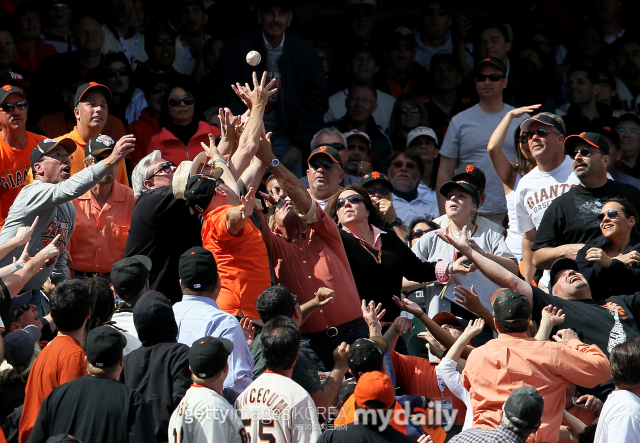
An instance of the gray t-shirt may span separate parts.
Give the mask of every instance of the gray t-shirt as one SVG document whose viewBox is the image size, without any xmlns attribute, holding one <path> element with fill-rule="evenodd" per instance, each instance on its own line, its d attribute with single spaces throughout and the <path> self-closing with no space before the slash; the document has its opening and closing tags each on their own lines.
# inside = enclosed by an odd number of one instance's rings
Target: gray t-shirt
<svg viewBox="0 0 640 443">
<path fill-rule="evenodd" d="M 515 108 L 505 104 L 501 112 L 494 114 L 489 114 L 485 112 L 477 105 L 455 116 L 449 126 L 440 151 L 440 155 L 458 160 L 457 167 L 471 165 L 479 168 L 486 174 L 486 200 L 479 209 L 479 214 L 486 214 L 507 213 L 507 208 L 503 185 L 493 166 L 487 151 L 487 145 L 492 134 L 507 112 Z M 517 159 L 512 133 L 527 116 L 527 115 L 513 120 L 502 148 L 503 152 L 511 162 L 516 163 Z"/>
</svg>

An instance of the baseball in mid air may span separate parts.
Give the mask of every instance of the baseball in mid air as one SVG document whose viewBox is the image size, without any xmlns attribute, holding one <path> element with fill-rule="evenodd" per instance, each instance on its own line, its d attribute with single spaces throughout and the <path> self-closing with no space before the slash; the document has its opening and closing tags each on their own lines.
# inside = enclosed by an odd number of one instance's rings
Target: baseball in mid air
<svg viewBox="0 0 640 443">
<path fill-rule="evenodd" d="M 253 66 L 257 66 L 260 62 L 261 60 L 261 56 L 259 52 L 255 51 L 251 51 L 247 54 L 246 59 L 246 61 L 249 65 Z"/>
</svg>

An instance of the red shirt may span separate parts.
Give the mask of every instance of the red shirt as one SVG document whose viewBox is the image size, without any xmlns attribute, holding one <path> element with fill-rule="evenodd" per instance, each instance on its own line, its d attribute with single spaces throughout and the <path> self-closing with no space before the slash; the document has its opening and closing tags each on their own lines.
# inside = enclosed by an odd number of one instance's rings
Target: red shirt
<svg viewBox="0 0 640 443">
<path fill-rule="evenodd" d="M 162 153 L 162 158 L 178 165 L 183 161 L 192 160 L 203 150 L 201 143 L 209 144 L 208 134 L 212 133 L 214 137 L 218 137 L 221 133 L 217 127 L 210 125 L 206 122 L 201 121 L 196 132 L 186 146 L 166 128 L 163 128 L 161 132 L 151 138 L 145 156 L 155 150 L 160 150 Z"/>
</svg>

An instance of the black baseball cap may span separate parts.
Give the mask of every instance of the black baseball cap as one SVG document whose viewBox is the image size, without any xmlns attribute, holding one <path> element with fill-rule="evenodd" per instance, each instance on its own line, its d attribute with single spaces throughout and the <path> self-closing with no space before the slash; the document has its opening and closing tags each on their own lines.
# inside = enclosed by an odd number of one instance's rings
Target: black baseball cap
<svg viewBox="0 0 640 443">
<path fill-rule="evenodd" d="M 472 165 L 467 165 L 464 171 L 460 173 L 453 176 L 451 181 L 468 181 L 467 178 L 470 177 L 478 184 L 474 185 L 484 190 L 486 186 L 486 177 L 483 171 L 479 168 Z"/>
<path fill-rule="evenodd" d="M 584 142 L 591 146 L 600 150 L 604 156 L 609 154 L 609 144 L 604 140 L 600 134 L 592 132 L 583 132 L 576 135 L 571 135 L 565 138 L 564 143 L 564 147 L 566 152 L 571 158 L 575 158 L 575 148 L 578 143 Z"/>
<path fill-rule="evenodd" d="M 30 82 L 24 79 L 22 75 L 12 71 L 8 71 L 0 74 L 0 84 L 3 88 L 7 85 L 11 85 L 18 88 L 24 90 L 29 88 Z M 1 99 L 0 104 L 4 101 L 4 98 Z M 24 98 L 24 91 L 22 94 Z"/>
<path fill-rule="evenodd" d="M 367 372 L 380 370 L 383 363 L 383 356 L 387 349 L 387 345 L 384 339 L 380 337 L 372 337 L 368 339 L 363 338 L 355 341 L 351 346 L 348 355 L 348 366 L 354 375 L 359 376 Z"/>
<path fill-rule="evenodd" d="M 494 292 L 491 298 L 494 316 L 495 320 L 499 322 L 511 323 L 527 321 L 531 318 L 531 307 L 529 301 L 523 293 L 509 288 L 501 288 Z"/>
<path fill-rule="evenodd" d="M 0 316 L 4 325 L 6 329 L 9 329 L 11 324 L 15 321 L 15 314 L 16 310 L 29 303 L 32 297 L 32 291 L 27 291 L 12 298 L 10 302 L 7 310 L 0 312 Z"/>
<path fill-rule="evenodd" d="M 204 212 L 211 202 L 216 193 L 218 181 L 223 172 L 223 168 L 215 168 L 209 175 L 197 174 L 190 177 L 187 183 L 184 193 L 184 197 L 189 207 L 194 211 L 200 214 Z"/>
<path fill-rule="evenodd" d="M 75 97 L 75 106 L 77 106 L 85 94 L 92 90 L 95 90 L 103 93 L 108 103 L 112 100 L 112 94 L 110 90 L 107 86 L 100 84 L 96 82 L 89 82 L 78 87 Z"/>
<path fill-rule="evenodd" d="M 360 186 L 365 187 L 370 184 L 375 182 L 379 182 L 383 184 L 389 188 L 389 190 L 393 190 L 393 186 L 390 181 L 389 177 L 386 174 L 375 171 L 364 175 L 359 184 Z"/>
<path fill-rule="evenodd" d="M 39 142 L 33 149 L 30 155 L 31 167 L 37 163 L 48 153 L 54 149 L 59 145 L 65 148 L 67 152 L 71 155 L 77 150 L 77 146 L 74 140 L 70 138 L 64 138 L 58 141 L 48 138 Z"/>
<path fill-rule="evenodd" d="M 542 397 L 536 389 L 530 386 L 526 386 L 515 389 L 509 396 L 503 406 L 504 415 L 510 422 L 523 431 L 533 431 L 537 430 L 540 424 L 544 408 L 544 401 Z"/>
<path fill-rule="evenodd" d="M 4 103 L 5 99 L 11 94 L 17 94 L 26 99 L 26 95 L 22 89 L 12 85 L 7 84 L 7 85 L 2 86 L 0 89 L 0 104 Z"/>
<path fill-rule="evenodd" d="M 216 375 L 223 370 L 229 356 L 233 350 L 233 345 L 231 341 L 227 339 L 207 336 L 193 342 L 188 355 L 189 365 L 193 374 L 202 379 L 210 378 Z"/>
<path fill-rule="evenodd" d="M 130 304 L 134 304 L 137 297 L 146 285 L 149 273 L 152 268 L 152 260 L 146 256 L 142 255 L 133 255 L 135 256 L 126 257 L 114 263 L 112 266 L 110 277 L 116 294 Z"/>
<path fill-rule="evenodd" d="M 474 69 L 474 75 L 480 73 L 482 67 L 487 65 L 492 66 L 496 68 L 501 71 L 504 76 L 507 72 L 507 68 L 503 62 L 499 59 L 495 57 L 489 57 L 482 60 L 478 63 Z"/>
<path fill-rule="evenodd" d="M 462 188 L 466 192 L 470 194 L 478 207 L 480 204 L 480 200 L 478 190 L 475 186 L 470 183 L 463 180 L 459 180 L 457 181 L 450 181 L 443 184 L 439 190 L 440 194 L 446 198 L 449 191 L 453 188 L 457 187 Z"/>
<path fill-rule="evenodd" d="M 545 125 L 554 127 L 560 134 L 565 135 L 566 133 L 566 129 L 564 123 L 560 117 L 554 114 L 545 113 L 541 113 L 528 118 L 523 121 L 520 125 L 521 132 L 527 132 L 531 123 L 538 122 Z"/>
<path fill-rule="evenodd" d="M 313 150 L 308 158 L 309 163 L 314 155 L 323 154 L 329 156 L 333 162 L 342 166 L 342 162 L 338 151 L 334 148 L 328 145 L 320 145 Z"/>
<path fill-rule="evenodd" d="M 560 258 L 553 263 L 550 269 L 550 287 L 554 286 L 556 282 L 556 277 L 558 273 L 567 269 L 573 270 L 579 273 L 579 268 L 575 260 L 568 258 Z"/>
<path fill-rule="evenodd" d="M 27 325 L 24 329 L 13 331 L 6 335 L 4 339 L 5 343 L 5 360 L 14 367 L 24 367 L 28 365 L 34 353 L 35 345 L 41 339 L 41 331 L 36 325 Z"/>
<path fill-rule="evenodd" d="M 603 135 L 609 137 L 612 142 L 613 142 L 613 146 L 610 145 L 609 148 L 614 147 L 614 148 L 619 150 L 620 148 L 620 137 L 617 132 L 613 130 L 612 126 L 603 125 L 600 129 L 596 131 L 598 134 Z"/>
<path fill-rule="evenodd" d="M 92 155 L 96 155 L 101 153 L 107 150 L 113 150 L 116 143 L 110 136 L 101 134 L 92 138 L 86 143 L 85 148 L 85 157 Z"/>
<path fill-rule="evenodd" d="M 87 361 L 96 367 L 101 368 L 110 367 L 119 362 L 123 355 L 123 351 L 127 343 L 125 336 L 115 329 L 109 326 L 99 326 L 89 332 L 86 339 L 85 350 Z"/>
<path fill-rule="evenodd" d="M 179 267 L 179 276 L 182 282 L 182 286 L 194 291 L 199 291 L 212 286 L 216 283 L 218 276 L 217 265 L 212 253 L 206 249 L 201 247 L 192 247 L 186 251 L 180 256 Z"/>
</svg>

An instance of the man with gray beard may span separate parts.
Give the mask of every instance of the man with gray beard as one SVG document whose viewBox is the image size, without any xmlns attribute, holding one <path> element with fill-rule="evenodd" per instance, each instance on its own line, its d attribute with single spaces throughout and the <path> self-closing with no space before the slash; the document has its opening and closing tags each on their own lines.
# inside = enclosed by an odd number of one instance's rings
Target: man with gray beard
<svg viewBox="0 0 640 443">
<path fill-rule="evenodd" d="M 330 197 L 339 190 L 344 174 L 342 160 L 337 150 L 329 145 L 321 145 L 314 149 L 308 159 L 308 167 L 306 174 L 309 185 L 309 193 L 322 209 L 324 210 L 327 202 Z"/>
</svg>

